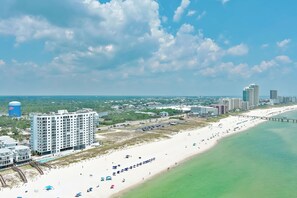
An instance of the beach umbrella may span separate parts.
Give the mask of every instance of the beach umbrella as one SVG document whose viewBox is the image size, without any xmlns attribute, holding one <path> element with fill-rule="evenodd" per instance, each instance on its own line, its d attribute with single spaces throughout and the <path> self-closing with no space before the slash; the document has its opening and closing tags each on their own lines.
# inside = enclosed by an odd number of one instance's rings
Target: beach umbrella
<svg viewBox="0 0 297 198">
<path fill-rule="evenodd" d="M 49 185 L 47 186 L 45 186 L 45 188 L 47 191 L 52 190 L 53 190 L 53 186 Z"/>
</svg>

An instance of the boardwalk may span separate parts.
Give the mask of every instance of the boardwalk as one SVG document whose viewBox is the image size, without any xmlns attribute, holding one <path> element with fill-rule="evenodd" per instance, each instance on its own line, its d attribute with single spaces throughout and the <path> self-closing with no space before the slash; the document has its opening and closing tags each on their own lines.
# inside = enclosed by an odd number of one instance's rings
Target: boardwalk
<svg viewBox="0 0 297 198">
<path fill-rule="evenodd" d="M 239 117 L 252 118 L 265 120 L 269 121 L 280 122 L 295 123 L 297 124 L 297 119 L 295 119 L 284 117 L 270 117 L 256 116 L 240 115 L 237 116 Z"/>
<path fill-rule="evenodd" d="M 12 169 L 17 172 L 18 172 L 18 173 L 25 184 L 26 182 L 27 184 L 27 179 L 22 170 L 18 168 L 15 166 L 13 166 Z"/>
<path fill-rule="evenodd" d="M 42 175 L 44 174 L 42 170 L 38 165 L 36 162 L 32 161 L 31 160 L 30 165 L 33 167 Z"/>
<path fill-rule="evenodd" d="M 2 175 L 0 175 L 0 181 L 2 185 L 2 187 L 6 187 L 7 185 Z"/>
</svg>

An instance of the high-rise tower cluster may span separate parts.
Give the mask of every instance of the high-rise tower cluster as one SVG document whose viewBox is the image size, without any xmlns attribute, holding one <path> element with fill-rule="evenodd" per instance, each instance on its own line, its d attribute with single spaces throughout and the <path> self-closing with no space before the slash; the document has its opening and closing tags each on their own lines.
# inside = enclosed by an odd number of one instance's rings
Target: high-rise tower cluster
<svg viewBox="0 0 297 198">
<path fill-rule="evenodd" d="M 259 104 L 259 86 L 255 84 L 253 84 L 249 85 L 250 86 L 244 88 L 243 91 L 243 101 L 245 101 L 247 106 L 248 106 L 250 110 L 251 109 L 257 107 Z"/>
</svg>

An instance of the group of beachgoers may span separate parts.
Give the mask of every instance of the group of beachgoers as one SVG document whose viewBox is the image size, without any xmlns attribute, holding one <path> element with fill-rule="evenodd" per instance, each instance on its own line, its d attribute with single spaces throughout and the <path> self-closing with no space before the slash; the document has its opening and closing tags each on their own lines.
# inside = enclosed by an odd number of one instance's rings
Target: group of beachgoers
<svg viewBox="0 0 297 198">
<path fill-rule="evenodd" d="M 236 126 L 232 128 L 224 128 L 222 123 L 217 124 L 213 124 L 208 127 L 209 130 L 212 131 L 216 131 L 209 134 L 208 138 L 200 139 L 197 144 L 195 141 L 192 145 L 195 146 L 197 145 L 197 148 L 200 149 L 200 146 L 198 145 L 204 144 L 208 144 L 209 141 L 214 140 L 218 141 L 222 136 L 228 135 L 232 133 L 240 131 L 243 127 L 245 127 L 248 122 L 254 123 L 256 119 L 257 118 L 254 118 L 250 119 L 246 119 L 244 120 L 238 119 L 241 120 L 236 122 Z M 188 133 L 188 136 L 191 136 L 191 133 Z M 186 145 L 185 148 L 188 148 Z"/>
<path fill-rule="evenodd" d="M 112 167 L 113 170 L 116 170 L 111 174 L 114 176 L 118 175 L 126 171 L 131 170 L 135 168 L 139 167 L 143 165 L 148 164 L 156 160 L 156 158 L 154 157 L 146 160 L 142 160 L 141 162 L 133 164 L 133 165 L 126 166 L 125 168 L 120 168 L 121 166 L 120 164 L 113 166 Z M 122 181 L 123 182 L 125 182 L 126 181 L 124 177 Z M 130 156 L 131 155 L 127 155 L 126 158 L 129 158 Z M 138 158 L 141 159 L 141 157 Z"/>
<path fill-rule="evenodd" d="M 112 169 L 115 170 L 112 174 L 114 176 L 119 175 L 119 174 L 132 169 L 136 168 L 149 163 L 153 162 L 156 158 L 154 157 L 147 160 L 144 160 L 138 163 L 128 166 L 127 166 L 124 168 L 120 168 L 121 166 L 120 164 L 112 166 Z M 141 159 L 141 157 L 138 158 Z M 129 156 L 128 154 L 127 156 Z"/>
<path fill-rule="evenodd" d="M 121 168 L 121 164 L 113 165 L 111 169 L 115 171 L 112 173 L 112 177 L 111 175 L 105 176 L 106 177 L 101 177 L 101 182 L 106 181 L 111 181 L 113 176 L 116 176 L 128 171 L 152 162 L 156 160 L 156 158 L 155 157 L 145 160 L 141 160 L 140 162 L 132 164 L 133 165 L 125 166 L 125 168 Z M 82 196 L 82 192 L 79 192 L 75 194 L 75 197 L 79 197 Z M 89 187 L 86 192 L 91 192 L 93 191 L 93 187 Z M 110 189 L 114 189 L 116 185 L 112 184 L 110 185 Z M 126 180 L 124 177 L 122 180 L 123 184 Z M 126 155 L 126 158 L 132 157 L 130 155 Z M 99 188 L 99 184 L 95 187 L 98 188 Z M 91 174 L 88 176 L 92 177 L 93 175 Z M 138 158 L 141 159 L 141 157 Z M 82 173 L 79 174 L 82 175 Z M 83 166 L 82 167 L 83 169 Z"/>
</svg>

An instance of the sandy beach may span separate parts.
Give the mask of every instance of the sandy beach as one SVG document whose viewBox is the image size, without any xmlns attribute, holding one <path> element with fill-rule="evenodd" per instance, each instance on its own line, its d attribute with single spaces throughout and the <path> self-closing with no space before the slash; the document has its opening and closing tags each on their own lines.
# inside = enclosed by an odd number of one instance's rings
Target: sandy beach
<svg viewBox="0 0 297 198">
<path fill-rule="evenodd" d="M 24 198 L 43 197 L 57 197 L 64 198 L 74 197 L 77 193 L 81 192 L 82 197 L 116 197 L 124 191 L 149 179 L 156 175 L 173 168 L 188 158 L 203 152 L 214 146 L 221 138 L 244 131 L 265 121 L 261 119 L 248 117 L 231 116 L 205 127 L 186 131 L 174 135 L 169 139 L 144 144 L 131 147 L 121 150 L 114 151 L 107 154 L 71 165 L 67 167 L 51 170 L 44 175 L 29 179 L 28 183 L 18 187 L 11 188 L 1 188 L 0 197 L 20 197 Z M 294 106 L 253 110 L 242 115 L 257 116 L 264 116 L 268 117 L 289 111 L 297 110 L 297 105 Z M 54 188 L 47 191 L 44 187 L 50 185 Z M 111 180 L 106 181 L 106 176 L 111 176 Z M 101 181 L 101 177 L 104 177 L 104 181 Z"/>
</svg>

